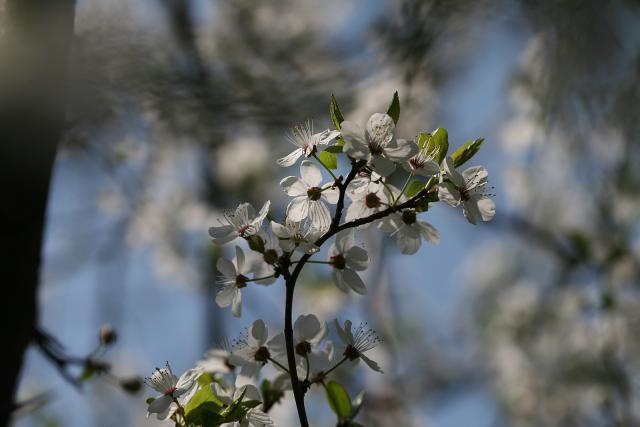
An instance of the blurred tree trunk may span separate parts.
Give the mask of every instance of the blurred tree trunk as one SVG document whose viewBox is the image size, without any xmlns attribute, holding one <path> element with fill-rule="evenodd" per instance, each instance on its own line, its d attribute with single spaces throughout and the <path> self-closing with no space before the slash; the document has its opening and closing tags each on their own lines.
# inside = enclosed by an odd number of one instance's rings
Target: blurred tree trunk
<svg viewBox="0 0 640 427">
<path fill-rule="evenodd" d="M 3 352 L 7 365 L 3 366 L 4 373 L 0 382 L 0 426 L 8 425 L 14 404 L 14 396 L 24 353 L 28 345 L 37 321 L 37 293 L 45 217 L 50 178 L 57 145 L 62 135 L 64 123 L 67 64 L 73 35 L 75 0 L 5 0 L 5 21 L 0 33 L 0 156 L 2 175 L 2 201 L 0 211 L 3 227 L 1 253 L 6 266 L 3 276 L 4 286 Z"/>
</svg>

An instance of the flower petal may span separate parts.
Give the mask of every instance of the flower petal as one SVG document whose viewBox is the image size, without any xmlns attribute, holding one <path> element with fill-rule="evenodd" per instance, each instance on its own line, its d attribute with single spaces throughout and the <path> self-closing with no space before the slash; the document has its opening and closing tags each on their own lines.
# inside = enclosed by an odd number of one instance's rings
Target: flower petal
<svg viewBox="0 0 640 427">
<path fill-rule="evenodd" d="M 495 202 L 491 198 L 487 197 L 481 197 L 477 202 L 477 206 L 480 213 L 483 221 L 488 221 L 492 220 L 495 215 L 495 208 L 496 210 Z"/>
<path fill-rule="evenodd" d="M 337 203 L 339 196 L 339 190 L 336 188 L 331 188 L 322 192 L 322 196 L 326 199 L 328 203 L 335 204 Z"/>
<path fill-rule="evenodd" d="M 463 202 L 463 212 L 466 219 L 472 224 L 476 224 L 478 218 L 482 218 L 477 204 L 477 200 L 471 199 Z"/>
<path fill-rule="evenodd" d="M 359 159 L 363 159 L 368 157 L 369 151 L 363 130 L 360 126 L 353 122 L 347 121 L 343 121 L 341 125 L 341 134 L 345 142 L 342 150 L 349 156 Z"/>
<path fill-rule="evenodd" d="M 343 276 L 343 280 L 348 284 L 348 286 L 352 289 L 357 293 L 362 295 L 367 293 L 367 289 L 359 275 L 353 270 L 349 268 L 342 269 Z"/>
<path fill-rule="evenodd" d="M 331 223 L 331 216 L 329 211 L 327 207 L 323 202 L 319 201 L 310 201 L 308 205 L 309 205 L 309 217 L 312 226 L 320 230 L 326 230 L 330 227 Z"/>
<path fill-rule="evenodd" d="M 279 238 L 289 238 L 291 237 L 291 233 L 289 228 L 283 225 L 273 221 L 271 221 L 271 229 L 274 235 Z"/>
<path fill-rule="evenodd" d="M 460 204 L 461 198 L 460 194 L 456 187 L 452 184 L 448 182 L 438 183 L 438 196 L 439 200 L 443 201 L 452 206 L 457 206 Z"/>
<path fill-rule="evenodd" d="M 216 264 L 218 271 L 226 278 L 231 279 L 235 279 L 237 274 L 235 266 L 231 261 L 225 258 L 219 258 Z"/>
<path fill-rule="evenodd" d="M 266 342 L 268 335 L 267 327 L 264 321 L 258 318 L 252 325 L 250 333 L 248 338 L 250 347 L 260 347 Z"/>
<path fill-rule="evenodd" d="M 465 180 L 463 176 L 455 169 L 454 160 L 450 157 L 446 157 L 443 163 L 443 168 L 446 173 L 451 180 L 457 187 L 461 187 L 465 186 Z"/>
<path fill-rule="evenodd" d="M 316 316 L 312 314 L 307 315 L 300 315 L 296 320 L 294 324 L 294 332 L 298 341 L 312 341 L 316 340 L 319 341 L 326 336 L 326 324 L 322 324 Z"/>
<path fill-rule="evenodd" d="M 440 241 L 440 236 L 438 230 L 430 224 L 426 222 L 422 221 L 417 221 L 416 226 L 420 231 L 422 238 L 432 244 L 438 244 Z"/>
<path fill-rule="evenodd" d="M 244 272 L 245 255 L 241 248 L 239 246 L 235 246 L 236 257 L 235 260 L 237 268 L 237 272 L 241 274 Z"/>
<path fill-rule="evenodd" d="M 379 113 L 374 113 L 367 121 L 365 129 L 365 135 L 367 136 L 367 140 L 384 146 L 393 139 L 393 132 L 395 128 L 395 123 L 391 117 L 387 114 Z"/>
<path fill-rule="evenodd" d="M 298 197 L 294 199 L 288 204 L 286 213 L 288 219 L 298 222 L 303 220 L 309 216 L 309 210 L 310 200 L 305 196 L 303 197 Z"/>
<path fill-rule="evenodd" d="M 334 282 L 338 288 L 339 289 L 345 293 L 349 293 L 349 287 L 347 283 L 345 281 L 343 277 L 343 270 L 335 269 L 336 268 L 332 269 L 332 278 Z"/>
<path fill-rule="evenodd" d="M 237 237 L 236 231 L 232 225 L 223 225 L 221 226 L 214 226 L 210 227 L 208 231 L 210 236 L 212 237 L 214 243 L 219 244 L 224 244 L 229 242 Z"/>
<path fill-rule="evenodd" d="M 277 164 L 282 167 L 287 167 L 292 165 L 302 156 L 303 152 L 302 148 L 298 148 L 286 156 L 277 160 Z"/>
<path fill-rule="evenodd" d="M 169 394 L 165 395 L 162 395 L 149 404 L 148 409 L 147 409 L 149 413 L 161 413 L 167 409 L 172 402 L 172 396 Z"/>
<path fill-rule="evenodd" d="M 324 145 L 328 143 L 339 136 L 340 136 L 341 132 L 336 130 L 329 130 L 327 129 L 320 134 L 320 138 L 319 143 L 320 144 Z"/>
<path fill-rule="evenodd" d="M 295 176 L 289 176 L 284 178 L 280 182 L 280 184 L 286 194 L 293 197 L 304 196 L 306 197 L 308 188 L 306 184 L 299 178 Z"/>
<path fill-rule="evenodd" d="M 317 166 L 312 162 L 308 160 L 304 160 L 301 164 L 300 171 L 301 178 L 308 187 L 319 187 L 322 181 L 322 174 L 318 166 Z M 306 188 L 305 193 L 306 195 Z"/>
<path fill-rule="evenodd" d="M 412 141 L 403 139 L 398 139 L 387 144 L 384 148 L 384 152 L 387 158 L 396 162 L 403 162 L 409 159 L 418 153 L 418 147 L 416 143 Z"/>
<path fill-rule="evenodd" d="M 470 191 L 477 186 L 486 183 L 488 175 L 488 172 L 484 166 L 474 166 L 466 169 L 462 174 L 464 181 L 468 183 L 467 187 Z"/>
<path fill-rule="evenodd" d="M 360 357 L 363 361 L 368 366 L 373 370 L 377 372 L 383 373 L 382 369 L 379 366 L 376 362 L 368 358 L 368 357 L 361 353 Z"/>
<path fill-rule="evenodd" d="M 337 249 L 337 253 L 345 254 L 350 248 L 354 246 L 355 232 L 352 228 L 337 233 L 335 240 L 335 248 Z"/>
<path fill-rule="evenodd" d="M 396 234 L 396 242 L 401 251 L 402 254 L 413 254 L 417 252 L 421 245 L 421 236 L 419 230 L 412 226 L 406 225 L 402 226 Z"/>
<path fill-rule="evenodd" d="M 236 293 L 240 293 L 239 289 L 235 286 L 226 286 L 221 289 L 216 295 L 215 300 L 218 306 L 222 308 L 226 307 L 232 304 L 235 298 Z"/>
<path fill-rule="evenodd" d="M 236 288 L 237 292 L 234 293 L 232 303 L 232 315 L 235 317 L 241 317 L 241 294 L 240 290 Z"/>
<path fill-rule="evenodd" d="M 371 166 L 376 172 L 385 177 L 391 174 L 395 170 L 395 166 L 394 162 L 385 157 L 378 155 L 373 155 L 371 159 Z"/>
<path fill-rule="evenodd" d="M 357 246 L 353 246 L 345 253 L 346 265 L 352 269 L 359 271 L 366 270 L 369 264 L 369 258 L 366 250 L 362 248 Z"/>
</svg>

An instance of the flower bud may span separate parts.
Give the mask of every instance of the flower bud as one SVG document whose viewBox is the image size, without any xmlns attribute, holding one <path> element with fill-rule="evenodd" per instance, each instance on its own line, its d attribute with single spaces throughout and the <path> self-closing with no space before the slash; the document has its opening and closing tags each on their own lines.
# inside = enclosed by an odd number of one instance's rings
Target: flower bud
<svg viewBox="0 0 640 427">
<path fill-rule="evenodd" d="M 117 339 L 117 335 L 115 331 L 111 326 L 107 324 L 102 326 L 99 331 L 99 339 L 101 344 L 105 345 L 109 345 L 114 343 Z"/>
</svg>

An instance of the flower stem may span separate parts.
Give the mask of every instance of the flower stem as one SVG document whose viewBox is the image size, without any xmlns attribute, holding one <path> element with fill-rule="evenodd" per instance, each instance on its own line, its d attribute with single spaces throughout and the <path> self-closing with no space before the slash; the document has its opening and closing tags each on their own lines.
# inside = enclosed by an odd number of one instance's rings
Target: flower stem
<svg viewBox="0 0 640 427">
<path fill-rule="evenodd" d="M 348 360 L 347 357 L 345 357 L 341 360 L 335 365 L 323 374 L 323 378 L 327 376 L 336 369 L 340 366 L 347 360 Z"/>
<path fill-rule="evenodd" d="M 246 280 L 248 282 L 253 282 L 270 278 L 274 277 L 273 273 L 272 275 L 265 276 L 261 277 L 254 278 Z"/>
<path fill-rule="evenodd" d="M 397 203 L 400 199 L 406 190 L 411 179 L 413 175 L 411 174 L 409 174 L 400 192 L 397 197 L 395 197 L 393 202 L 393 206 L 396 206 Z"/>
<path fill-rule="evenodd" d="M 283 365 L 274 359 L 270 357 L 269 356 L 268 360 L 281 369 L 290 374 L 289 369 L 288 369 Z"/>
</svg>

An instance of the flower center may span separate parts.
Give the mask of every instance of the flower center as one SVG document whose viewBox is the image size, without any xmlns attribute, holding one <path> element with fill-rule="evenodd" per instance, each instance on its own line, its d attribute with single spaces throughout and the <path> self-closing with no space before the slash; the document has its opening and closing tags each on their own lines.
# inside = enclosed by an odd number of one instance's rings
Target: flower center
<svg viewBox="0 0 640 427">
<path fill-rule="evenodd" d="M 311 352 L 311 344 L 307 341 L 302 341 L 295 346 L 295 353 L 301 356 L 305 356 Z"/>
<path fill-rule="evenodd" d="M 423 167 L 426 162 L 424 159 L 420 159 L 419 156 L 413 156 L 409 161 L 410 166 L 414 169 L 419 169 Z"/>
<path fill-rule="evenodd" d="M 330 257 L 330 263 L 334 268 L 342 270 L 346 267 L 346 262 L 345 258 L 342 253 L 334 256 Z"/>
<path fill-rule="evenodd" d="M 360 356 L 360 352 L 352 345 L 348 345 L 345 350 L 343 354 L 345 357 L 351 361 L 358 359 Z"/>
<path fill-rule="evenodd" d="M 402 220 L 405 224 L 410 225 L 415 223 L 416 221 L 416 212 L 412 210 L 406 210 L 402 212 Z"/>
<path fill-rule="evenodd" d="M 383 154 L 383 148 L 381 144 L 377 142 L 370 142 L 368 145 L 369 150 L 372 155 L 379 155 Z"/>
<path fill-rule="evenodd" d="M 167 389 L 164 393 L 165 397 L 167 395 L 173 395 L 173 394 L 177 389 L 178 388 L 174 386 L 172 387 Z"/>
<path fill-rule="evenodd" d="M 245 276 L 241 274 L 240 274 L 236 276 L 236 287 L 239 289 L 246 287 L 249 279 Z"/>
<path fill-rule="evenodd" d="M 365 204 L 369 209 L 377 208 L 381 206 L 381 201 L 379 197 L 374 193 L 368 193 L 365 198 Z"/>
<path fill-rule="evenodd" d="M 308 198 L 312 201 L 316 201 L 320 199 L 322 190 L 318 187 L 312 187 L 307 190 L 307 192 Z"/>
<path fill-rule="evenodd" d="M 243 225 L 237 231 L 241 238 L 242 237 L 246 237 L 247 232 L 253 227 L 250 225 Z"/>
<path fill-rule="evenodd" d="M 461 200 L 464 201 L 470 200 L 470 193 L 466 186 L 464 186 L 459 188 L 459 192 L 461 197 Z"/>
<path fill-rule="evenodd" d="M 267 363 L 267 362 L 270 357 L 270 353 L 266 347 L 262 346 L 256 350 L 254 357 L 255 360 L 264 364 Z"/>
</svg>

